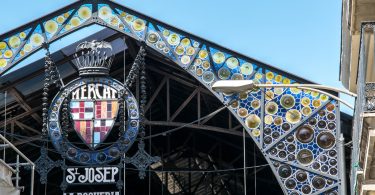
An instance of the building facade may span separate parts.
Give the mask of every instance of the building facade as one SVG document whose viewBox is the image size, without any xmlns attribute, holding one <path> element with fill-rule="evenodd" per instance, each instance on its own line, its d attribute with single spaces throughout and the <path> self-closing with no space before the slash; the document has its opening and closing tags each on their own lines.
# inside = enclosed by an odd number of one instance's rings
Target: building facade
<svg viewBox="0 0 375 195">
<path fill-rule="evenodd" d="M 375 122 L 375 90 L 374 41 L 375 19 L 375 1 L 363 0 L 343 0 L 342 25 L 341 63 L 340 71 L 340 79 L 345 87 L 352 92 L 357 93 L 355 105 L 352 136 L 353 146 L 351 163 L 350 184 L 352 194 L 375 194 L 375 167 L 374 154 L 375 132 L 374 128 Z"/>
</svg>

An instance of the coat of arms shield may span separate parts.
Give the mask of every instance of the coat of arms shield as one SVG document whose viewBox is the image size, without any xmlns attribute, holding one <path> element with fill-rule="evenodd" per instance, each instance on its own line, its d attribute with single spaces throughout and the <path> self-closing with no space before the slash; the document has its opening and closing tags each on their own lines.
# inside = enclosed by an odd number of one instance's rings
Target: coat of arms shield
<svg viewBox="0 0 375 195">
<path fill-rule="evenodd" d="M 74 128 L 76 132 L 82 140 L 90 149 L 94 149 L 98 147 L 106 138 L 111 131 L 118 113 L 118 100 L 114 99 L 107 98 L 87 99 L 79 99 L 82 97 L 71 100 L 70 105 L 70 113 L 72 118 L 74 122 Z"/>
</svg>

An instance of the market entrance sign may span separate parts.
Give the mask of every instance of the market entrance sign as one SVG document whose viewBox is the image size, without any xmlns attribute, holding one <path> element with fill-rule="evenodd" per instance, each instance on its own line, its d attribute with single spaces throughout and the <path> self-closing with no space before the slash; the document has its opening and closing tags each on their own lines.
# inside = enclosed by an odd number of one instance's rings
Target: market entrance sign
<svg viewBox="0 0 375 195">
<path fill-rule="evenodd" d="M 100 192 L 72 192 L 87 189 L 83 186 L 101 186 L 106 185 L 106 189 L 113 188 L 118 190 L 123 187 L 124 175 L 122 171 L 124 167 L 125 160 L 124 158 L 125 154 L 134 142 L 137 136 L 140 123 L 139 107 L 136 99 L 128 88 L 122 83 L 110 77 L 109 72 L 113 57 L 111 44 L 103 41 L 99 42 L 94 41 L 90 42 L 84 42 L 78 45 L 76 52 L 81 54 L 81 56 L 76 56 L 76 65 L 79 72 L 79 77 L 61 88 L 52 101 L 48 113 L 48 135 L 54 146 L 64 159 L 68 160 L 70 166 L 64 163 L 63 167 L 64 173 L 63 183 L 60 185 L 65 195 L 116 195 L 120 193 L 116 191 Z M 78 189 L 70 190 L 70 186 L 82 186 Z M 65 192 L 68 188 L 71 192 Z"/>
<path fill-rule="evenodd" d="M 85 168 L 67 168 L 67 175 L 65 179 L 68 184 L 104 184 L 116 183 L 118 179 L 119 174 L 119 168 L 117 167 L 87 167 Z"/>
</svg>

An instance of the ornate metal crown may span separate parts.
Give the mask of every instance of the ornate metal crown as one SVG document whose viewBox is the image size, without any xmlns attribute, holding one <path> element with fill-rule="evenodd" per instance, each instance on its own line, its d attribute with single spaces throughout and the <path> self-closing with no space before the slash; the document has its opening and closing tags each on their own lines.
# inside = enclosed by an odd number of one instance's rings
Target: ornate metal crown
<svg viewBox="0 0 375 195">
<path fill-rule="evenodd" d="M 79 71 L 79 76 L 92 75 L 108 75 L 113 59 L 112 51 L 112 47 L 110 43 L 103 41 L 98 41 L 94 40 L 90 42 L 86 41 L 81 43 L 77 46 L 75 55 L 76 65 Z"/>
</svg>

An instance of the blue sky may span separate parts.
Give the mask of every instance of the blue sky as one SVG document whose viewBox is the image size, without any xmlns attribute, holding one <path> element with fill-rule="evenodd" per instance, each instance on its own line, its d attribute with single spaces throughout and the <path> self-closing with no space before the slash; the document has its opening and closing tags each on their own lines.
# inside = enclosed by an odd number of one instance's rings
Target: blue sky
<svg viewBox="0 0 375 195">
<path fill-rule="evenodd" d="M 338 87 L 342 87 L 339 77 L 340 43 L 341 35 L 341 0 L 318 0 L 310 1 L 304 0 L 300 1 L 290 0 L 279 1 L 261 0 L 256 1 L 252 0 L 211 1 L 197 0 L 182 1 L 170 0 L 159 0 L 155 1 L 145 0 L 115 0 L 117 2 L 174 26 L 249 56 L 317 83 Z M 42 0 L 33 1 L 25 0 L 7 0 L 2 2 L 3 8 L 0 15 L 0 34 L 4 33 L 25 23 L 49 13 L 73 2 L 69 0 L 60 1 Z M 92 28 L 81 34 L 93 33 L 98 28 Z M 79 34 L 68 37 L 73 40 L 78 40 Z M 351 112 L 348 108 L 342 108 L 346 112 Z M 56 44 L 55 49 L 62 45 Z"/>
</svg>

